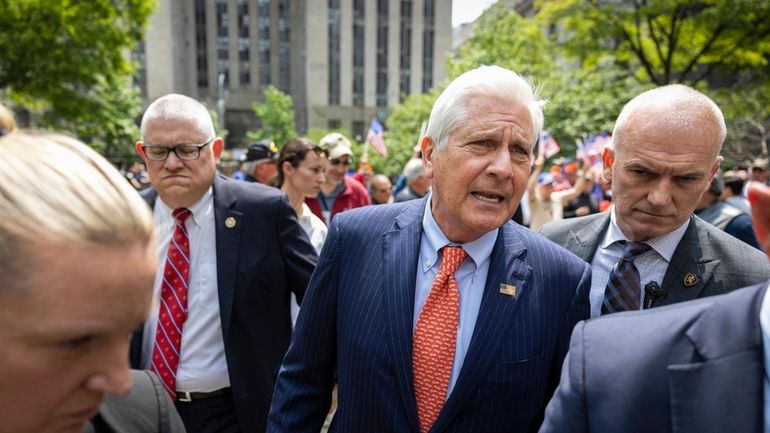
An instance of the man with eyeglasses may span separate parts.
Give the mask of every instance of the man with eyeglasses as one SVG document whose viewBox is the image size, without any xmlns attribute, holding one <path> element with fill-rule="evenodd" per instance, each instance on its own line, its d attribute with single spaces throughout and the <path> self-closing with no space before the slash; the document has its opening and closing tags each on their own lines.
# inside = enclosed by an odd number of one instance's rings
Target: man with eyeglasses
<svg viewBox="0 0 770 433">
<path fill-rule="evenodd" d="M 307 198 L 306 202 L 313 213 L 323 220 L 329 226 L 334 216 L 343 211 L 372 204 L 365 186 L 347 175 L 348 168 L 352 163 L 353 155 L 349 139 L 339 133 L 333 132 L 323 137 L 319 143 L 320 146 L 328 151 L 329 157 L 327 169 L 325 173 L 326 181 L 321 185 L 321 190 L 316 198 Z"/>
<path fill-rule="evenodd" d="M 215 134 L 210 114 L 202 104 L 186 96 L 171 94 L 160 98 L 149 106 L 142 119 L 142 140 L 136 143 L 136 150 L 146 164 L 152 186 L 142 194 L 153 209 L 158 239 L 157 256 L 160 264 L 155 279 L 153 309 L 148 320 L 134 335 L 131 353 L 132 367 L 155 371 L 172 398 L 188 432 L 241 432 L 264 431 L 277 369 L 288 346 L 291 331 L 290 292 L 301 301 L 317 258 L 285 195 L 276 189 L 261 185 L 231 180 L 215 172 L 225 142 Z"/>
</svg>

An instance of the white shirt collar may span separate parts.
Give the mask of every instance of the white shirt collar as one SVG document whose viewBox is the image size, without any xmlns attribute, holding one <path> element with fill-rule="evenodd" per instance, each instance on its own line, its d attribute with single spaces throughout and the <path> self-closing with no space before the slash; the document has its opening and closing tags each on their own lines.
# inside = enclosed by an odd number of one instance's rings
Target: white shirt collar
<svg viewBox="0 0 770 433">
<path fill-rule="evenodd" d="M 663 258 L 670 263 L 672 257 L 678 245 L 687 229 L 692 218 L 688 218 L 685 222 L 674 230 L 666 234 L 652 238 L 644 242 L 659 254 Z M 603 249 L 607 248 L 618 241 L 627 241 L 629 240 L 617 224 L 616 209 L 612 208 L 610 225 L 601 247 Z"/>
</svg>

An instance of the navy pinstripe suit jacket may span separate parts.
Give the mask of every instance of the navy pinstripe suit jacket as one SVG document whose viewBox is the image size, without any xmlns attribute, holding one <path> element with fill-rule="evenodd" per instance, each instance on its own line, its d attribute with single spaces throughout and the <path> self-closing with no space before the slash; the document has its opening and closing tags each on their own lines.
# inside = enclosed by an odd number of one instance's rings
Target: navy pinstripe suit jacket
<svg viewBox="0 0 770 433">
<path fill-rule="evenodd" d="M 338 406 L 330 432 L 419 432 L 411 368 L 414 294 L 423 212 L 427 199 L 388 205 L 365 207 L 339 214 L 334 220 L 306 295 L 292 341 L 279 373 L 268 423 L 268 432 L 318 432 L 327 413 L 336 376 L 338 383 Z M 523 432 L 538 430 L 546 404 L 556 386 L 573 325 L 589 316 L 588 294 L 591 280 L 588 264 L 530 230 L 509 222 L 500 229 L 492 257 L 477 324 L 458 380 L 431 432 Z M 515 297 L 499 293 L 500 283 L 517 286 Z"/>
</svg>

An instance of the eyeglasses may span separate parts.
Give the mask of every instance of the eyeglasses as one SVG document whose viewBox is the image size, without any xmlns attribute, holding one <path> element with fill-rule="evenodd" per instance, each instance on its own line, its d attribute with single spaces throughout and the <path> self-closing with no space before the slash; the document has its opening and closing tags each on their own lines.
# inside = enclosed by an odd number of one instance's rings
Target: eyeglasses
<svg viewBox="0 0 770 433">
<path fill-rule="evenodd" d="M 178 159 L 187 161 L 199 159 L 200 155 L 201 149 L 211 143 L 215 139 L 213 138 L 206 142 L 201 144 L 183 144 L 172 147 L 170 147 L 159 145 L 150 145 L 142 146 L 142 149 L 147 159 L 154 161 L 165 161 L 172 151 Z"/>
<path fill-rule="evenodd" d="M 348 166 L 352 165 L 352 160 L 348 159 L 343 159 L 339 158 L 337 159 L 333 159 L 329 160 L 330 164 L 335 166 L 341 164 Z"/>
</svg>

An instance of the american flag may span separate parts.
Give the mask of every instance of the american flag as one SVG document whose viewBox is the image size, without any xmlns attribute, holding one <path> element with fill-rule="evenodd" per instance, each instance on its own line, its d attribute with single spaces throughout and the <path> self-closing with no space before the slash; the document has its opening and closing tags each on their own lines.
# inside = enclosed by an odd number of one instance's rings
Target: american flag
<svg viewBox="0 0 770 433">
<path fill-rule="evenodd" d="M 541 145 L 544 158 L 549 158 L 559 152 L 560 148 L 558 144 L 555 139 L 551 136 L 549 132 L 543 130 L 541 138 Z"/>
<path fill-rule="evenodd" d="M 387 149 L 383 138 L 384 130 L 383 126 L 375 116 L 371 121 L 366 140 L 383 156 L 387 156 Z"/>
</svg>

